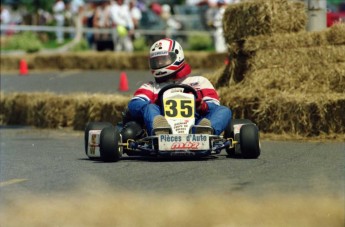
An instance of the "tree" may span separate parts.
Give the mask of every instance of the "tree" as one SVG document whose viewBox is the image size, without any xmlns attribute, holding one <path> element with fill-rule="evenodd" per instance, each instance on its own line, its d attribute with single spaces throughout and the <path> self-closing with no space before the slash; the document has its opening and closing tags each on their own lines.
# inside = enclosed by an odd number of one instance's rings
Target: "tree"
<svg viewBox="0 0 345 227">
<path fill-rule="evenodd" d="M 27 9 L 29 13 L 37 13 L 38 11 L 38 9 L 43 9 L 47 11 L 52 11 L 52 7 L 55 1 L 53 0 L 19 0 L 19 4 L 22 5 L 26 6 Z"/>
</svg>

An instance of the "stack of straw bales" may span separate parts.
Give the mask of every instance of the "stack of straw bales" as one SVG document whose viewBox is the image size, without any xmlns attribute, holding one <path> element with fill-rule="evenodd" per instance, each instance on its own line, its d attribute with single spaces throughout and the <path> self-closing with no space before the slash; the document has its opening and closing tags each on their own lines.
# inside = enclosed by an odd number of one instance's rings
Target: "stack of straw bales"
<svg viewBox="0 0 345 227">
<path fill-rule="evenodd" d="M 296 32 L 303 30 L 305 27 L 307 19 L 306 13 L 304 11 L 304 4 L 302 3 L 289 0 L 255 0 L 237 4 L 229 5 L 226 10 L 223 19 L 224 36 L 228 44 L 238 40 L 251 36 L 263 35 L 269 35 L 277 33 Z"/>
<path fill-rule="evenodd" d="M 21 59 L 25 59 L 30 70 L 71 70 L 75 69 L 80 70 L 96 70 L 111 69 L 109 70 L 118 69 L 145 70 L 149 70 L 148 57 L 148 52 L 129 53 L 99 52 L 98 53 L 92 52 L 77 52 L 75 53 L 42 54 L 38 53 L 37 54 L 15 55 L 1 55 L 0 70 L 5 71 L 13 71 L 18 69 L 18 63 Z M 204 52 L 203 53 L 190 51 L 185 53 L 186 58 L 193 69 L 200 69 L 215 68 L 222 64 L 227 55 L 225 54 L 212 53 Z M 210 61 L 211 58 L 214 61 Z"/>
<path fill-rule="evenodd" d="M 226 40 L 228 41 L 230 63 L 223 72 L 210 77 L 217 87 L 224 103 L 233 109 L 235 118 L 249 118 L 256 122 L 262 131 L 277 133 L 293 133 L 308 136 L 333 133 L 341 134 L 345 133 L 345 24 L 337 24 L 330 28 L 319 32 L 307 32 L 302 30 L 306 25 L 304 4 L 287 0 L 261 0 L 232 5 L 228 7 L 223 20 Z"/>
<path fill-rule="evenodd" d="M 129 101 L 129 97 L 99 94 L 89 95 L 85 94 L 63 95 L 58 95 L 50 93 L 12 93 L 5 95 L 1 94 L 0 105 L 0 124 L 17 125 L 31 125 L 43 128 L 48 128 L 71 127 L 78 130 L 83 130 L 87 122 L 92 121 L 107 121 L 115 124 L 122 120 L 122 112 Z"/>
</svg>

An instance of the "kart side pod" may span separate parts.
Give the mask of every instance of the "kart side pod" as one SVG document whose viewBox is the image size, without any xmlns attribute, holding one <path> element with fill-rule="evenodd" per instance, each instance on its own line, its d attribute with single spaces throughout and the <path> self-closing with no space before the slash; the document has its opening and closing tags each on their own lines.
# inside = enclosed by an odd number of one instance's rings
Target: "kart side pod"
<svg viewBox="0 0 345 227">
<path fill-rule="evenodd" d="M 91 159 L 95 159 L 100 158 L 106 162 L 118 161 L 122 156 L 123 151 L 122 142 L 122 137 L 120 133 L 118 128 L 114 127 L 111 123 L 107 122 L 89 122 L 86 127 L 84 136 L 85 142 L 85 152 L 87 156 Z"/>
<path fill-rule="evenodd" d="M 88 139 L 88 143 L 87 156 L 90 158 L 99 158 L 100 156 L 100 135 L 102 130 L 90 130 L 89 132 Z"/>
</svg>

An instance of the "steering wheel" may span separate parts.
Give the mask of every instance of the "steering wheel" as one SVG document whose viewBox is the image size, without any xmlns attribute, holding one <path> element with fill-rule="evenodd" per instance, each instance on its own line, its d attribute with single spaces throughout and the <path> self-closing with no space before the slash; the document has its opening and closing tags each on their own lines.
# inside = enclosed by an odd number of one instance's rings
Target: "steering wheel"
<svg viewBox="0 0 345 227">
<path fill-rule="evenodd" d="M 162 99 L 164 92 L 170 89 L 175 88 L 184 88 L 183 93 L 192 93 L 197 100 L 198 96 L 198 95 L 195 89 L 192 87 L 188 85 L 182 84 L 171 84 L 164 87 L 160 90 L 158 94 L 158 98 L 159 104 L 162 104 Z"/>
</svg>

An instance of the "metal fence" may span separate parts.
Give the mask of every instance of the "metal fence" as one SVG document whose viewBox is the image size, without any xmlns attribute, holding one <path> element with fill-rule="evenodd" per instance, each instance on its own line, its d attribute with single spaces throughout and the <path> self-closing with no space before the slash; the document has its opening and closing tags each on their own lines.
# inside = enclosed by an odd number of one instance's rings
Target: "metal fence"
<svg viewBox="0 0 345 227">
<path fill-rule="evenodd" d="M 8 30 L 17 32 L 20 31 L 44 32 L 51 32 L 62 31 L 65 33 L 76 33 L 76 31 L 75 27 L 68 27 L 46 26 L 23 25 L 22 25 L 1 25 L 0 28 L 1 31 L 8 31 Z M 139 29 L 135 30 L 136 34 L 144 36 L 149 35 L 171 35 L 173 32 L 173 35 L 186 36 L 197 34 L 206 35 L 212 35 L 212 31 L 207 31 L 191 30 L 193 31 L 179 30 L 173 31 L 168 29 L 166 30 L 148 30 Z M 112 28 L 92 28 L 84 27 L 83 26 L 82 31 L 83 34 L 87 33 L 110 34 L 114 31 Z"/>
</svg>

